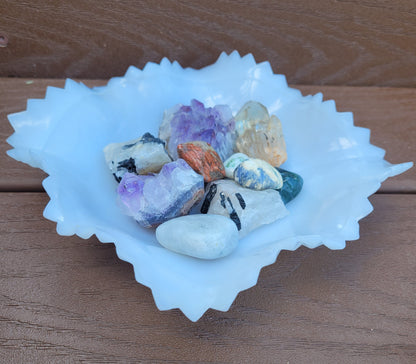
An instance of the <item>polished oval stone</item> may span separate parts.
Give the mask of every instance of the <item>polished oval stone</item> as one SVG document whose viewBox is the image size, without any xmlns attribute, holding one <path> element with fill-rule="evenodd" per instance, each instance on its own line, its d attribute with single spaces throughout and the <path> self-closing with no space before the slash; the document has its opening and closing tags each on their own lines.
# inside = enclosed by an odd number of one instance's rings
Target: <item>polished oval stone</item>
<svg viewBox="0 0 416 364">
<path fill-rule="evenodd" d="M 227 217 L 219 215 L 210 215 L 199 214 L 195 215 L 189 215 L 176 218 L 168 221 L 160 225 L 156 230 L 156 237 L 159 243 L 167 249 L 182 254 L 202 259 L 217 259 L 228 255 L 236 248 L 238 241 L 238 231 L 236 225 Z"/>
<path fill-rule="evenodd" d="M 223 163 L 217 152 L 208 143 L 201 141 L 195 141 L 179 144 L 177 147 L 178 156 L 186 161 L 195 171 L 203 176 L 205 182 L 209 182 L 220 179 L 225 178 L 225 171 Z"/>
<path fill-rule="evenodd" d="M 195 172 L 184 160 L 180 159 L 164 165 L 159 174 L 153 175 L 139 175 L 126 173 L 123 177 L 117 189 L 118 195 L 126 214 L 133 216 L 138 223 L 144 227 L 154 227 L 172 218 L 187 214 L 193 205 L 197 203 L 204 195 L 204 184 L 203 177 Z"/>
<path fill-rule="evenodd" d="M 248 188 L 256 190 L 274 189 L 278 189 L 282 187 L 283 183 L 282 177 L 278 171 L 268 163 L 262 160 L 258 159 L 251 158 L 245 161 L 244 161 L 238 165 L 234 172 L 234 180 L 242 186 Z"/>
<path fill-rule="evenodd" d="M 227 179 L 222 179 L 211 183 L 207 185 L 204 200 L 201 209 L 201 213 L 216 214 L 225 216 L 229 218 L 234 222 L 238 229 L 240 238 L 262 225 L 271 223 L 286 216 L 289 213 L 284 204 L 278 191 L 271 189 L 260 191 L 248 189 L 241 186 L 234 181 Z"/>
<path fill-rule="evenodd" d="M 165 143 L 160 139 L 155 137 L 149 133 L 146 133 L 140 138 L 120 143 L 114 143 L 107 145 L 104 149 L 104 153 L 106 162 L 118 183 L 122 179 L 123 175 L 128 172 L 130 173 L 141 174 L 155 173 L 159 172 L 164 164 L 172 162 L 165 149 Z"/>
<path fill-rule="evenodd" d="M 234 172 L 235 170 L 238 166 L 240 164 L 244 161 L 249 159 L 250 158 L 246 155 L 242 153 L 235 153 L 229 157 L 224 163 L 225 173 L 227 178 L 233 179 L 234 177 Z"/>
<path fill-rule="evenodd" d="M 258 158 L 266 161 L 276 168 L 286 161 L 287 157 L 285 139 L 284 141 L 282 126 L 280 120 L 273 114 L 270 118 L 267 108 L 259 102 L 249 101 L 242 107 L 235 117 L 237 137 L 236 142 L 236 147 L 237 151 L 241 152 L 253 158 Z"/>
<path fill-rule="evenodd" d="M 288 171 L 281 168 L 277 168 L 282 177 L 283 181 L 283 186 L 278 190 L 281 196 L 284 203 L 286 204 L 293 200 L 300 192 L 303 186 L 303 180 L 301 176 L 293 172 Z"/>
</svg>

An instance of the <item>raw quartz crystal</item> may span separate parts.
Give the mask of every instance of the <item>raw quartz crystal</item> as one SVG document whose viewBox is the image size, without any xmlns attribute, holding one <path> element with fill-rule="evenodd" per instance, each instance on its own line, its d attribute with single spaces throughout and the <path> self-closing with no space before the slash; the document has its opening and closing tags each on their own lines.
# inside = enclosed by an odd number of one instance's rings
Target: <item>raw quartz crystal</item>
<svg viewBox="0 0 416 364">
<path fill-rule="evenodd" d="M 168 152 L 173 159 L 178 159 L 177 148 L 178 144 L 196 141 L 203 141 L 209 143 L 219 155 L 224 162 L 233 152 L 235 141 L 235 125 L 231 110 L 228 105 L 218 105 L 205 108 L 204 104 L 197 100 L 193 99 L 190 106 L 181 105 L 177 105 L 165 112 L 163 120 L 159 130 L 159 138 L 166 141 L 166 145 Z"/>
<path fill-rule="evenodd" d="M 275 115 L 269 116 L 268 110 L 261 103 L 253 101 L 249 101 L 242 107 L 235 117 L 237 137 L 236 144 L 236 149 L 240 152 L 245 154 L 250 157 L 264 160 L 274 167 L 278 167 L 286 161 L 287 157 L 285 141 L 283 135 L 281 122 Z"/>
<path fill-rule="evenodd" d="M 127 214 L 133 216 L 136 221 L 143 227 L 154 227 L 172 218 L 187 214 L 193 205 L 199 201 L 203 196 L 204 192 L 204 181 L 202 176 L 198 174 L 182 159 L 164 165 L 158 175 L 138 175 L 130 173 L 125 173 L 118 187 L 118 194 L 122 204 L 125 208 Z"/>
</svg>

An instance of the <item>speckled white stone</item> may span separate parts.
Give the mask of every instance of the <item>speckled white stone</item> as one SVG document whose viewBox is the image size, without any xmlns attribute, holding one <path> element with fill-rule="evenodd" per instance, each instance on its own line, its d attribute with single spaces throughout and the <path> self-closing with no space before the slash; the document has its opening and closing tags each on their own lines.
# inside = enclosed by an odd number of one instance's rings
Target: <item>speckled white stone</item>
<svg viewBox="0 0 416 364">
<path fill-rule="evenodd" d="M 209 214 L 214 214 L 223 215 L 234 219 L 236 225 L 240 224 L 239 234 L 240 238 L 262 225 L 271 223 L 288 215 L 288 211 L 285 206 L 278 191 L 270 189 L 261 191 L 251 190 L 238 185 L 235 181 L 225 179 L 212 182 L 207 185 L 205 199 L 201 209 Z M 211 201 L 207 204 L 207 196 Z M 208 197 L 210 193 L 210 191 L 212 196 Z"/>
<path fill-rule="evenodd" d="M 225 173 L 226 173 L 226 177 L 232 179 L 234 178 L 234 172 L 237 167 L 244 161 L 249 159 L 250 158 L 246 155 L 242 153 L 235 153 L 229 157 L 224 163 Z"/>
<path fill-rule="evenodd" d="M 167 249 L 182 254 L 202 259 L 215 259 L 227 256 L 236 248 L 238 241 L 238 231 L 236 226 L 233 221 L 226 217 L 219 215 L 212 215 L 198 214 L 196 215 L 189 215 L 176 218 L 168 221 L 160 225 L 156 230 L 156 237 L 159 243 Z"/>
<path fill-rule="evenodd" d="M 164 164 L 172 162 L 165 149 L 164 142 L 158 138 L 153 137 L 151 134 L 147 133 L 140 138 L 120 143 L 114 143 L 107 145 L 104 149 L 105 160 L 109 168 L 119 182 L 126 172 L 141 174 L 156 173 L 160 171 Z"/>
</svg>

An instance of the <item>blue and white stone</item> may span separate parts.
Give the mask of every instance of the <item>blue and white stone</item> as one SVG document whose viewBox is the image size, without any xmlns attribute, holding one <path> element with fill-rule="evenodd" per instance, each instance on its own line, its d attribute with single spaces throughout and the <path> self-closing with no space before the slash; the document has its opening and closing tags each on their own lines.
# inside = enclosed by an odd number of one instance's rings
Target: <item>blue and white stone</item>
<svg viewBox="0 0 416 364">
<path fill-rule="evenodd" d="M 142 174 L 155 173 L 159 172 L 164 164 L 171 162 L 171 160 L 165 149 L 165 143 L 160 139 L 155 137 L 149 133 L 146 133 L 140 138 L 120 143 L 114 143 L 107 145 L 104 149 L 105 160 L 107 164 L 117 181 L 120 182 L 126 172 L 142 175 Z"/>
<path fill-rule="evenodd" d="M 229 157 L 224 163 L 225 172 L 227 178 L 234 179 L 234 172 L 237 167 L 244 161 L 248 160 L 249 158 L 248 156 L 242 153 L 235 153 Z"/>
<path fill-rule="evenodd" d="M 238 241 L 238 231 L 236 225 L 230 219 L 220 215 L 210 215 L 199 214 L 195 215 L 189 215 L 176 218 L 168 221 L 160 225 L 156 230 L 156 237 L 159 243 L 165 248 L 178 253 L 201 259 L 217 259 L 228 255 L 236 248 Z"/>
<path fill-rule="evenodd" d="M 240 238 L 262 225 L 271 223 L 288 215 L 288 211 L 285 206 L 278 191 L 271 189 L 260 191 L 244 188 L 232 180 L 226 179 L 215 181 L 207 185 L 204 201 L 201 208 L 201 213 L 224 215 L 233 221 L 238 228 Z"/>
<path fill-rule="evenodd" d="M 283 180 L 278 170 L 265 161 L 258 159 L 251 158 L 239 164 L 234 173 L 234 180 L 242 186 L 247 188 L 256 190 L 279 189 L 283 186 Z"/>
</svg>

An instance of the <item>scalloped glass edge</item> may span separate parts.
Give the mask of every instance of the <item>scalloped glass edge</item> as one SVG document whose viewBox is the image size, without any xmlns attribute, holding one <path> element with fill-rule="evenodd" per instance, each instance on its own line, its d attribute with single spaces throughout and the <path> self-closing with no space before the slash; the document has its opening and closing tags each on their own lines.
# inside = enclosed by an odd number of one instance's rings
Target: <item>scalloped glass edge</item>
<svg viewBox="0 0 416 364">
<path fill-rule="evenodd" d="M 137 82 L 139 78 L 174 70 L 182 73 L 183 77 L 194 77 L 209 70 L 232 67 L 234 62 L 242 63 L 248 69 L 252 68 L 266 73 L 288 100 L 305 100 L 318 104 L 339 116 L 346 123 L 353 125 L 352 113 L 340 113 L 336 111 L 335 102 L 331 100 L 323 102 L 321 93 L 311 96 L 302 96 L 300 91 L 288 87 L 285 76 L 274 74 L 268 62 L 256 63 L 251 53 L 242 57 L 236 50 L 229 55 L 223 52 L 215 63 L 199 70 L 183 68 L 175 61 L 171 63 L 166 57 L 158 64 L 150 62 L 141 70 L 133 66 L 129 67 L 124 77 L 115 77 L 109 80 L 106 86 L 95 87 L 91 89 L 80 83 L 67 79 L 64 88 L 48 87 L 44 99 L 28 99 L 26 111 L 8 115 L 9 120 L 16 132 L 6 141 L 14 148 L 7 152 L 10 157 L 36 168 L 42 168 L 49 176 L 41 183 L 51 199 L 44 211 L 44 217 L 57 223 L 57 233 L 66 236 L 75 234 L 85 240 L 95 234 L 101 243 L 113 242 L 119 258 L 133 264 L 136 280 L 151 289 L 156 305 L 160 311 L 178 308 L 192 321 L 196 321 L 210 308 L 222 311 L 227 311 L 240 291 L 250 288 L 256 284 L 261 268 L 274 263 L 281 250 L 295 250 L 302 245 L 312 249 L 322 244 L 331 249 L 343 249 L 347 240 L 356 240 L 360 237 L 358 221 L 369 214 L 374 209 L 367 198 L 378 190 L 384 180 L 404 172 L 413 166 L 412 162 L 393 165 L 383 160 L 383 170 L 375 177 L 376 181 L 365 192 L 366 197 L 356 209 L 348 225 L 342 231 L 342 237 L 331 239 L 324 239 L 319 235 L 296 236 L 273 242 L 256 254 L 247 276 L 231 279 L 232 285 L 225 284 L 210 297 L 203 296 L 204 292 L 200 291 L 201 297 L 194 293 L 192 301 L 180 298 L 180 293 L 167 292 L 153 279 L 151 267 L 146 269 L 136 269 L 143 265 L 144 256 L 130 254 L 132 245 L 137 244 L 129 235 L 119 236 L 123 241 L 114 238 L 111 231 L 101 227 L 68 223 L 61 209 L 58 198 L 59 182 L 50 166 L 43 164 L 42 146 L 46 144 L 48 136 L 41 128 L 27 128 L 26 120 L 31 112 L 36 112 L 38 105 L 52 107 L 57 102 L 65 101 L 61 96 L 69 92 L 78 100 L 92 91 L 95 92 L 124 83 Z M 385 153 L 383 149 L 374 146 L 369 143 L 377 158 L 383 159 Z M 370 130 L 353 126 L 364 138 L 369 140 Z M 61 110 L 65 110 L 71 105 L 60 105 Z M 246 264 L 242 258 L 240 264 Z"/>
</svg>

